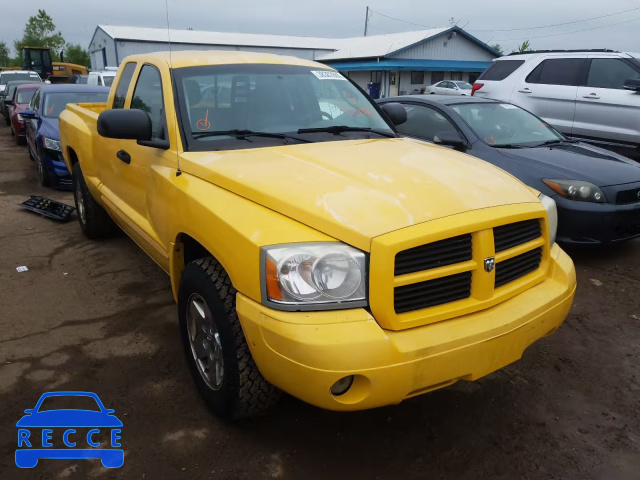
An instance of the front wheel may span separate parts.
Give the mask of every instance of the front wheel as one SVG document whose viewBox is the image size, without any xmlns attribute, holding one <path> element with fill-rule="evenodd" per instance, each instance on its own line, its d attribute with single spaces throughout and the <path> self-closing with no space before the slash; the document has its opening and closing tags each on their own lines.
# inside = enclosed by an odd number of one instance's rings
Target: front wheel
<svg viewBox="0 0 640 480">
<path fill-rule="evenodd" d="M 51 186 L 52 182 L 50 173 L 44 165 L 43 162 L 39 156 L 36 157 L 36 162 L 38 170 L 38 176 L 39 182 L 42 186 L 47 187 Z"/>
<path fill-rule="evenodd" d="M 190 263 L 184 268 L 179 289 L 178 304 L 181 335 L 190 370 L 199 391 L 213 411 L 226 418 L 237 419 L 259 415 L 278 401 L 280 391 L 262 376 L 250 352 L 236 310 L 236 291 L 223 267 L 213 257 L 205 257 Z"/>
<path fill-rule="evenodd" d="M 108 214 L 95 200 L 88 189 L 79 163 L 76 163 L 73 168 L 72 178 L 74 191 L 74 197 L 80 226 L 83 233 L 90 239 L 97 239 L 109 236 L 115 229 L 115 224 Z"/>
</svg>

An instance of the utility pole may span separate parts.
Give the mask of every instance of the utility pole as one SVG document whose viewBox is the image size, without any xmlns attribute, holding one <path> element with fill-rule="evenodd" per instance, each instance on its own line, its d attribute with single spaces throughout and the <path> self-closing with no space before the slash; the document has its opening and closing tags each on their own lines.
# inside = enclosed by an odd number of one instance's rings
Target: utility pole
<svg viewBox="0 0 640 480">
<path fill-rule="evenodd" d="M 367 6 L 366 9 L 365 25 L 364 30 L 364 35 L 366 38 L 367 34 L 369 17 L 369 6 Z"/>
</svg>

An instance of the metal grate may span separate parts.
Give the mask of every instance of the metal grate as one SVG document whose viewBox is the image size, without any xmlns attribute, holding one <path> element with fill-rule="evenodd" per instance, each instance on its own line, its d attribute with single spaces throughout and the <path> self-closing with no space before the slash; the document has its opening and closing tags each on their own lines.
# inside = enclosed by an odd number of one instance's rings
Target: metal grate
<svg viewBox="0 0 640 480">
<path fill-rule="evenodd" d="M 464 272 L 459 274 L 395 288 L 394 293 L 394 307 L 396 313 L 402 313 L 431 307 L 467 298 L 470 296 L 471 288 L 471 272 Z"/>
<path fill-rule="evenodd" d="M 502 286 L 538 269 L 541 261 L 542 253 L 542 248 L 538 248 L 496 264 L 495 271 L 495 288 Z"/>
<path fill-rule="evenodd" d="M 394 273 L 396 276 L 440 267 L 463 262 L 472 259 L 472 239 L 470 234 L 466 234 L 458 236 L 416 247 L 397 253 L 395 261 L 395 269 Z"/>
<path fill-rule="evenodd" d="M 528 242 L 541 236 L 541 228 L 539 219 L 533 219 L 496 227 L 494 229 L 494 237 L 495 253 L 500 252 Z"/>
<path fill-rule="evenodd" d="M 640 202 L 640 188 L 636 188 L 630 190 L 622 191 L 618 192 L 616 198 L 616 203 L 619 204 L 631 203 Z"/>
</svg>

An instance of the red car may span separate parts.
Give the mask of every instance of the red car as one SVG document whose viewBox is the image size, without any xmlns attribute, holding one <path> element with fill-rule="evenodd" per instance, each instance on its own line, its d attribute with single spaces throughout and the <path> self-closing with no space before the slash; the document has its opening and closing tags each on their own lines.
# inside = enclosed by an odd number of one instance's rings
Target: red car
<svg viewBox="0 0 640 480">
<path fill-rule="evenodd" d="M 11 132 L 14 136 L 17 144 L 22 144 L 26 143 L 26 139 L 24 121 L 20 113 L 25 110 L 28 110 L 29 104 L 36 91 L 42 86 L 42 84 L 34 83 L 30 83 L 17 86 L 11 101 L 8 105 L 11 125 Z"/>
</svg>

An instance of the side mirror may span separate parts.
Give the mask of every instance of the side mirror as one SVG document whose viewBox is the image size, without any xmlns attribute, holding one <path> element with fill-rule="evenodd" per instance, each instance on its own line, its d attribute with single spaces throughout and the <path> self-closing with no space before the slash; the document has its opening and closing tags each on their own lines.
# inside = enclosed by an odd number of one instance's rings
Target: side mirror
<svg viewBox="0 0 640 480">
<path fill-rule="evenodd" d="M 434 143 L 439 145 L 448 146 L 452 147 L 457 150 L 465 150 L 467 146 L 466 142 L 460 137 L 458 133 L 449 131 L 447 132 L 443 132 L 436 134 L 433 138 Z"/>
<path fill-rule="evenodd" d="M 146 112 L 136 109 L 112 109 L 100 113 L 97 124 L 98 134 L 105 138 L 124 139 L 142 141 L 148 141 L 152 139 L 152 126 L 150 117 Z"/>
<path fill-rule="evenodd" d="M 31 110 L 25 110 L 19 113 L 25 119 L 33 119 L 37 118 L 37 115 L 35 111 Z"/>
<path fill-rule="evenodd" d="M 406 110 L 402 104 L 398 103 L 385 103 L 381 105 L 381 109 L 388 117 L 394 125 L 401 125 L 407 121 L 407 114 Z"/>
<path fill-rule="evenodd" d="M 627 79 L 624 84 L 623 87 L 625 89 L 637 92 L 640 92 L 640 79 Z"/>
<path fill-rule="evenodd" d="M 11 100 L 7 100 L 9 99 L 5 100 L 4 101 L 5 105 L 10 106 L 14 105 L 14 102 Z"/>
</svg>

